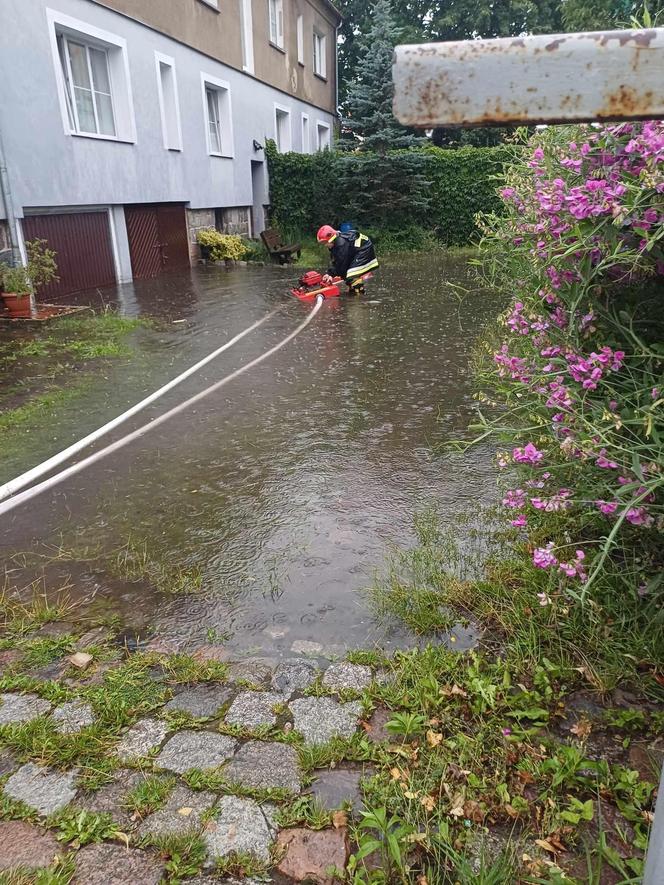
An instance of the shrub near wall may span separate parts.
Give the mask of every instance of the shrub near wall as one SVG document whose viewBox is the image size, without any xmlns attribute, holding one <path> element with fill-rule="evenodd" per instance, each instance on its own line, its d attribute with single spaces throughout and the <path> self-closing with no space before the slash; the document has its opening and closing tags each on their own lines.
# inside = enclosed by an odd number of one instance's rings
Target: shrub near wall
<svg viewBox="0 0 664 885">
<path fill-rule="evenodd" d="M 326 152 L 310 155 L 277 153 L 272 144 L 267 151 L 269 167 L 272 221 L 282 227 L 308 232 L 329 221 L 338 222 L 349 218 L 373 233 L 379 242 L 381 234 L 417 229 L 428 231 L 447 245 L 465 245 L 477 234 L 474 219 L 477 212 L 495 212 L 501 209 L 496 190 L 508 153 L 505 148 L 464 148 L 456 150 L 443 150 L 433 147 L 390 152 L 384 155 L 369 152 L 343 153 Z"/>
</svg>

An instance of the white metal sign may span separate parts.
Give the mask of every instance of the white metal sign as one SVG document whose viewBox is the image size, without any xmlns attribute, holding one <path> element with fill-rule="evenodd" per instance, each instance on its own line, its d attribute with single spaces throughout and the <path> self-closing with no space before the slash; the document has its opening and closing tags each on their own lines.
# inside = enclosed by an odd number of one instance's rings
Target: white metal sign
<svg viewBox="0 0 664 885">
<path fill-rule="evenodd" d="M 429 128 L 436 126 L 454 127 L 644 119 L 664 116 L 664 28 L 642 30 L 553 35 L 399 46 L 395 49 L 394 80 L 394 114 L 405 125 Z"/>
</svg>

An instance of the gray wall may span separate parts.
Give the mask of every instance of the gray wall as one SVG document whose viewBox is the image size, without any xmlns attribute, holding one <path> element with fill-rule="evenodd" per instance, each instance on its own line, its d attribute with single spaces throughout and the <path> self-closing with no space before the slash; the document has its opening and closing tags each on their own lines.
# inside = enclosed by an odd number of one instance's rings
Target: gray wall
<svg viewBox="0 0 664 885">
<path fill-rule="evenodd" d="M 301 150 L 301 112 L 308 113 L 313 138 L 317 119 L 333 124 L 332 116 L 282 93 L 138 23 L 87 0 L 2 0 L 2 29 L 0 123 L 17 216 L 26 208 L 174 201 L 187 202 L 193 207 L 252 205 L 251 160 L 264 157 L 252 149 L 253 138 L 264 144 L 266 137 L 274 137 L 274 102 L 291 109 L 292 149 Z M 126 38 L 136 127 L 136 143 L 130 144 L 68 135 L 64 132 L 46 16 L 47 7 Z M 234 159 L 208 156 L 200 80 L 201 71 L 230 83 L 234 141 Z M 182 152 L 167 151 L 163 146 L 154 54 L 155 49 L 175 59 L 183 141 Z"/>
</svg>

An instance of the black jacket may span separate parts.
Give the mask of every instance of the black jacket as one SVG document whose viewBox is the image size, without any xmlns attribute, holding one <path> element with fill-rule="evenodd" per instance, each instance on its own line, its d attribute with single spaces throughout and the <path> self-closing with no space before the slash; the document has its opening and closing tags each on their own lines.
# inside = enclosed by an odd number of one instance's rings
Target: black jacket
<svg viewBox="0 0 664 885">
<path fill-rule="evenodd" d="M 369 238 L 356 232 L 339 233 L 330 250 L 332 264 L 328 271 L 331 276 L 338 276 L 344 278 L 355 268 L 365 267 L 367 265 L 377 266 L 375 251 L 373 244 Z"/>
</svg>

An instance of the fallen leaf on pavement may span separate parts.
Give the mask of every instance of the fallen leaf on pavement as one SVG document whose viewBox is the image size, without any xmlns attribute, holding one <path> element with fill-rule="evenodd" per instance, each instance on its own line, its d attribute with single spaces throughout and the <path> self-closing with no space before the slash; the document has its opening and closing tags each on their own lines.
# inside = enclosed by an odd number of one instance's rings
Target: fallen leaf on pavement
<svg viewBox="0 0 664 885">
<path fill-rule="evenodd" d="M 585 717 L 577 721 L 570 729 L 570 733 L 577 735 L 581 740 L 585 740 L 588 737 L 592 730 L 592 723 Z"/>
<path fill-rule="evenodd" d="M 338 829 L 346 826 L 348 822 L 347 814 L 343 811 L 336 811 L 332 817 L 332 821 L 334 828 Z"/>
<path fill-rule="evenodd" d="M 430 747 L 435 747 L 439 745 L 442 741 L 443 735 L 430 729 L 427 731 L 426 736 L 427 742 Z"/>
<path fill-rule="evenodd" d="M 465 817 L 464 804 L 464 797 L 462 793 L 457 793 L 452 800 L 452 806 L 450 809 L 449 814 L 455 817 Z"/>
<path fill-rule="evenodd" d="M 190 807 L 186 807 L 186 806 L 178 809 L 178 814 L 184 817 L 186 817 L 190 816 L 194 808 Z"/>
</svg>

